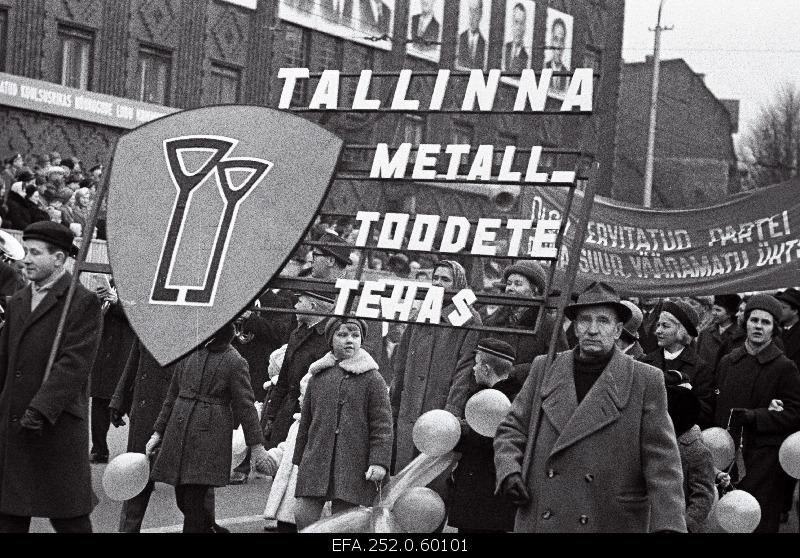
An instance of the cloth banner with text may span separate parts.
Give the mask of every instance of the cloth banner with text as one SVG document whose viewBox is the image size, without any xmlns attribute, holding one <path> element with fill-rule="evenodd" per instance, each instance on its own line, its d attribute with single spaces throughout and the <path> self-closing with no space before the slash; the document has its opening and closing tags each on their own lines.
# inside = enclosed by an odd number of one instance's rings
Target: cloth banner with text
<svg viewBox="0 0 800 558">
<path fill-rule="evenodd" d="M 800 285 L 800 180 L 794 179 L 770 187 L 737 195 L 717 205 L 693 209 L 646 209 L 621 205 L 605 198 L 595 198 L 580 259 L 577 291 L 592 281 L 603 281 L 610 284 L 622 294 L 642 296 L 680 296 L 773 290 Z M 534 188 L 532 218 L 561 219 L 567 198 L 565 188 Z M 574 226 L 583 198 L 581 191 L 576 193 L 559 266 L 563 271 L 569 258 L 577 256 L 571 248 L 575 231 Z"/>
</svg>

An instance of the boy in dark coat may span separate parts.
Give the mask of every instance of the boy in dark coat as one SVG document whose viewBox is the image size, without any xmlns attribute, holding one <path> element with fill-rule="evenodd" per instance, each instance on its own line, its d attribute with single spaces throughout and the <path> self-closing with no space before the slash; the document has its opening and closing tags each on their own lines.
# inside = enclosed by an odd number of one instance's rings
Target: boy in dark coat
<svg viewBox="0 0 800 558">
<path fill-rule="evenodd" d="M 232 432 L 235 425 L 241 423 L 247 445 L 258 468 L 263 468 L 268 459 L 256 409 L 246 362 L 230 344 L 234 333 L 232 324 L 228 324 L 221 329 L 200 349 L 191 354 L 177 365 L 159 416 L 153 428 L 154 432 L 146 446 L 146 453 L 151 456 L 160 445 L 151 473 L 152 480 L 174 485 L 177 504 L 184 516 L 183 532 L 213 532 L 214 519 L 204 502 L 211 487 L 227 485 L 231 468 Z"/>
<path fill-rule="evenodd" d="M 685 514 L 688 532 L 705 532 L 706 522 L 712 510 L 715 498 L 715 472 L 712 454 L 702 441 L 701 431 L 696 422 L 700 412 L 700 405 L 691 388 L 684 380 L 680 373 L 670 370 L 665 375 L 668 405 L 668 412 L 673 423 L 677 437 L 683 473 L 683 487 L 686 504 Z"/>
<path fill-rule="evenodd" d="M 462 435 L 454 451 L 462 453 L 459 463 L 452 476 L 453 482 L 448 509 L 448 525 L 458 528 L 459 533 L 484 533 L 507 532 L 513 530 L 516 509 L 506 497 L 495 494 L 495 473 L 493 439 L 477 433 L 462 419 Z M 518 380 L 510 375 L 516 354 L 512 346 L 505 342 L 492 338 L 484 338 L 477 345 L 473 372 L 478 388 L 473 394 L 488 388 L 500 391 L 512 401 L 522 387 Z"/>
</svg>

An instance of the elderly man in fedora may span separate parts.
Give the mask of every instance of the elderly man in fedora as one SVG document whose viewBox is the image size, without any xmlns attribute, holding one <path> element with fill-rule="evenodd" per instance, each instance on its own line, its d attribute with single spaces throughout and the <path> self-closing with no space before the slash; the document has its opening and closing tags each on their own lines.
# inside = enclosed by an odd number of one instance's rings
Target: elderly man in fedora
<svg viewBox="0 0 800 558">
<path fill-rule="evenodd" d="M 661 371 L 622 354 L 614 345 L 631 313 L 610 285 L 594 282 L 580 295 L 576 303 L 567 307 L 566 314 L 575 324 L 578 346 L 573 350 L 559 353 L 549 366 L 544 356 L 535 358 L 531 371 L 510 412 L 498 428 L 494 444 L 497 491 L 505 495 L 518 507 L 514 530 L 518 532 L 633 532 L 664 531 L 685 532 L 683 478 L 679 451 L 673 426 L 668 414 L 664 376 Z"/>
<path fill-rule="evenodd" d="M 88 449 L 89 441 L 87 384 L 91 367 L 100 339 L 100 303 L 96 296 L 78 283 L 68 312 L 63 336 L 50 375 L 46 374 L 46 368 L 60 317 L 64 308 L 71 275 L 64 269 L 67 258 L 76 255 L 72 231 L 59 223 L 44 221 L 31 224 L 23 232 L 25 274 L 32 283 L 13 295 L 7 308 L 7 322 L 0 335 L 0 532 L 28 532 L 31 517 L 48 517 L 57 532 L 92 532 L 89 515 L 98 501 L 92 489 Z"/>
</svg>

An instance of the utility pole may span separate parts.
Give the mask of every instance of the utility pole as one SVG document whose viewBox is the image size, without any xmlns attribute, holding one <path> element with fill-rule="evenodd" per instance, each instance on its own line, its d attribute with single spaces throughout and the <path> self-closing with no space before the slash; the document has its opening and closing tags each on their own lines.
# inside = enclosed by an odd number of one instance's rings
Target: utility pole
<svg viewBox="0 0 800 558">
<path fill-rule="evenodd" d="M 653 62 L 653 73 L 647 149 L 643 203 L 644 207 L 649 208 L 652 202 L 652 186 L 654 162 L 654 151 L 656 123 L 659 81 L 660 59 L 660 42 L 662 30 L 670 30 L 674 27 L 661 27 L 661 16 L 664 3 L 665 0 L 660 0 L 657 19 L 657 24 L 655 29 L 649 29 L 655 32 Z"/>
</svg>

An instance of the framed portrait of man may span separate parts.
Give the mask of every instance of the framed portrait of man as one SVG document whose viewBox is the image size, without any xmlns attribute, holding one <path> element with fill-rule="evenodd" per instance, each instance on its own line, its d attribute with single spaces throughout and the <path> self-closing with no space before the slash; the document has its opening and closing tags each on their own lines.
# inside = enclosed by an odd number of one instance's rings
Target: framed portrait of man
<svg viewBox="0 0 800 558">
<path fill-rule="evenodd" d="M 518 73 L 527 68 L 531 68 L 534 31 L 535 3 L 531 0 L 506 0 L 504 35 L 501 62 L 501 69 L 505 72 L 511 72 Z M 509 78 L 504 77 L 503 82 L 517 84 L 518 77 Z"/>
<path fill-rule="evenodd" d="M 393 32 L 394 12 L 395 4 L 394 0 L 357 0 L 358 4 L 357 19 L 356 18 L 357 28 L 362 30 L 369 37 L 387 37 L 383 40 L 388 42 L 390 49 L 391 45 L 389 39 Z"/>
<path fill-rule="evenodd" d="M 385 50 L 391 50 L 392 45 L 391 40 L 395 0 L 280 0 L 279 9 L 279 16 L 282 20 L 358 43 Z M 384 39 L 374 40 L 379 37 L 385 37 Z"/>
<path fill-rule="evenodd" d="M 490 25 L 491 0 L 460 0 L 458 34 L 456 48 L 456 59 L 455 66 L 460 69 L 486 69 L 488 49 L 488 41 Z"/>
<path fill-rule="evenodd" d="M 410 55 L 428 60 L 435 63 L 440 62 L 441 50 L 442 24 L 444 13 L 444 0 L 411 0 L 410 5 L 406 52 Z"/>
<path fill-rule="evenodd" d="M 548 7 L 547 14 L 543 68 L 551 68 L 555 72 L 566 72 L 571 70 L 571 49 L 573 34 L 573 16 Z M 550 96 L 563 99 L 568 88 L 570 78 L 566 76 L 552 77 L 548 92 Z"/>
</svg>

